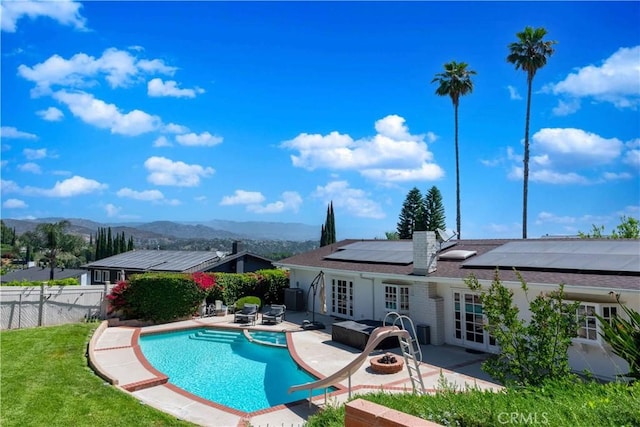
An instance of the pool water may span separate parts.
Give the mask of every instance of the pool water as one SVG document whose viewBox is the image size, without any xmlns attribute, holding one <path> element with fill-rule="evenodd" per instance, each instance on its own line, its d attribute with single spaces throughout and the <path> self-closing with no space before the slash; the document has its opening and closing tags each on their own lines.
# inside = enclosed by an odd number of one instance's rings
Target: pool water
<svg viewBox="0 0 640 427">
<path fill-rule="evenodd" d="M 287 348 L 262 345 L 249 342 L 241 331 L 197 329 L 191 330 L 140 336 L 139 344 L 143 354 L 153 367 L 169 377 L 169 382 L 195 395 L 240 411 L 251 412 L 294 401 L 308 398 L 308 391 L 301 391 L 289 394 L 288 387 L 316 380 L 316 378 L 299 368 L 290 355 Z M 325 393 L 323 389 L 314 390 L 314 395 Z"/>
</svg>

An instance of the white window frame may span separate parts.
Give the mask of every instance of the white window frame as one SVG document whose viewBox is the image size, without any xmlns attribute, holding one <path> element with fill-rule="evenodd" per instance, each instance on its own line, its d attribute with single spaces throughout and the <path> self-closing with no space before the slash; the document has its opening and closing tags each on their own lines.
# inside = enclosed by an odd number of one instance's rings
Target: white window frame
<svg viewBox="0 0 640 427">
<path fill-rule="evenodd" d="M 610 322 L 614 316 L 620 316 L 621 312 L 618 308 L 618 304 L 614 303 L 599 303 L 587 301 L 567 301 L 567 303 L 572 304 L 576 302 L 580 304 L 576 311 L 576 319 L 578 322 L 578 336 L 572 340 L 577 343 L 600 345 L 607 343 L 600 335 L 601 329 L 600 322 L 595 316 L 595 314 L 599 315 L 606 319 Z"/>
<path fill-rule="evenodd" d="M 385 310 L 401 313 L 409 313 L 409 285 L 400 285 L 384 283 L 384 292 Z"/>
<path fill-rule="evenodd" d="M 102 270 L 102 282 L 105 283 L 110 280 L 110 271 L 108 270 Z"/>
<path fill-rule="evenodd" d="M 96 282 L 101 282 L 102 277 L 101 270 L 94 270 L 93 273 L 93 281 Z"/>
<path fill-rule="evenodd" d="M 354 316 L 354 288 L 352 280 L 346 279 L 334 278 L 331 282 L 332 289 L 331 306 L 332 313 L 340 317 L 353 318 Z"/>
</svg>

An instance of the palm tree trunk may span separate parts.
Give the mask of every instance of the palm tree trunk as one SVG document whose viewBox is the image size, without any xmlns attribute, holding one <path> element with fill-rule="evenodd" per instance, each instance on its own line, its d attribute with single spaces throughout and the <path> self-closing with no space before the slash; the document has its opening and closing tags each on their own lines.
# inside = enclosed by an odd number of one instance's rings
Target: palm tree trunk
<svg viewBox="0 0 640 427">
<path fill-rule="evenodd" d="M 525 129 L 524 153 L 523 184 L 523 223 L 522 225 L 523 239 L 527 239 L 527 211 L 528 189 L 529 167 L 529 137 L 530 115 L 532 84 L 533 76 L 528 75 L 528 90 L 526 114 Z"/>
<path fill-rule="evenodd" d="M 454 105 L 454 112 L 455 134 L 455 147 L 456 169 L 456 216 L 457 238 L 460 239 L 461 237 L 461 219 L 460 196 L 460 189 L 459 166 L 459 157 L 458 134 L 458 105 L 456 102 Z"/>
</svg>

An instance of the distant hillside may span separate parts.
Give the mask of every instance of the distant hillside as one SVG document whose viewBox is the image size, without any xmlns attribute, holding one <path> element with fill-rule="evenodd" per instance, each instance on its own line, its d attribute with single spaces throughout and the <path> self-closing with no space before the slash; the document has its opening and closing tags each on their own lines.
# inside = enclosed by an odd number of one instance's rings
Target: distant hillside
<svg viewBox="0 0 640 427">
<path fill-rule="evenodd" d="M 319 240 L 319 227 L 297 223 L 263 222 L 239 222 L 223 220 L 213 220 L 205 222 L 186 222 L 158 221 L 146 223 L 102 223 L 80 218 L 44 218 L 29 220 L 3 219 L 5 225 L 16 230 L 17 235 L 29 231 L 33 231 L 39 223 L 52 223 L 66 219 L 71 223 L 70 232 L 85 235 L 95 234 L 99 228 L 111 227 L 112 232 L 120 233 L 124 231 L 127 236 L 131 235 L 136 239 L 217 239 L 302 241 Z"/>
</svg>

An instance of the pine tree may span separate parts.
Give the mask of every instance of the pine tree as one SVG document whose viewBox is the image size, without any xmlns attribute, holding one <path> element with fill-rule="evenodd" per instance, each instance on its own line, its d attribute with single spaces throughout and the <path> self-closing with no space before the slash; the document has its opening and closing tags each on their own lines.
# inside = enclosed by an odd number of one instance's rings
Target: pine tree
<svg viewBox="0 0 640 427">
<path fill-rule="evenodd" d="M 133 238 L 134 237 L 130 236 L 127 247 L 127 251 L 135 250 L 134 249 L 134 243 Z"/>
<path fill-rule="evenodd" d="M 113 241 L 111 229 L 112 228 L 108 227 L 106 242 L 106 257 L 112 256 L 113 254 Z"/>
<path fill-rule="evenodd" d="M 427 220 L 426 223 L 426 230 L 434 231 L 438 228 L 444 230 L 446 229 L 446 224 L 445 213 L 441 194 L 439 190 L 435 185 L 428 192 L 425 198 L 425 208 Z"/>
<path fill-rule="evenodd" d="M 422 194 L 418 188 L 415 187 L 410 190 L 406 197 L 399 217 L 399 221 L 397 225 L 397 231 L 399 239 L 411 239 L 414 231 L 420 231 L 426 229 L 424 205 Z"/>
<path fill-rule="evenodd" d="M 324 223 L 321 227 L 320 248 L 327 245 L 327 236 L 326 231 Z"/>
</svg>

